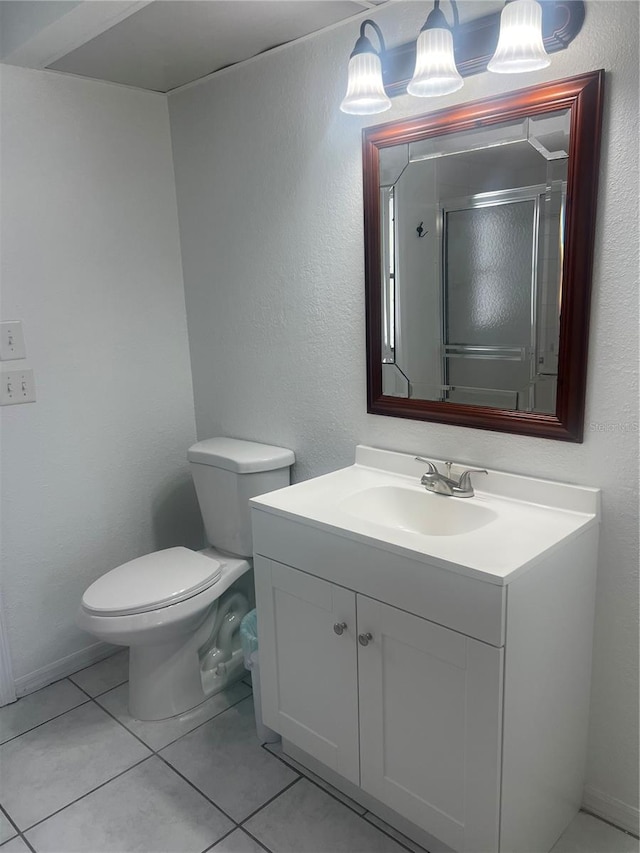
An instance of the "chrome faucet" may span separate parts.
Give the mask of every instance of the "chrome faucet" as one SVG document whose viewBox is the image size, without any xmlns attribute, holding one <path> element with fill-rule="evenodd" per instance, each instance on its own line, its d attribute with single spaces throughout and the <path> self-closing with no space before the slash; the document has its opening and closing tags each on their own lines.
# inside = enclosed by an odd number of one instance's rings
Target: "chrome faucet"
<svg viewBox="0 0 640 853">
<path fill-rule="evenodd" d="M 421 457 L 415 457 L 416 461 L 425 462 L 428 466 L 428 470 L 421 478 L 421 484 L 429 491 L 446 496 L 463 497 L 472 497 L 474 493 L 470 475 L 474 473 L 489 473 L 484 469 L 466 469 L 461 475 L 458 481 L 451 478 L 451 462 L 445 462 L 447 472 L 446 476 L 440 473 L 434 463 Z"/>
</svg>

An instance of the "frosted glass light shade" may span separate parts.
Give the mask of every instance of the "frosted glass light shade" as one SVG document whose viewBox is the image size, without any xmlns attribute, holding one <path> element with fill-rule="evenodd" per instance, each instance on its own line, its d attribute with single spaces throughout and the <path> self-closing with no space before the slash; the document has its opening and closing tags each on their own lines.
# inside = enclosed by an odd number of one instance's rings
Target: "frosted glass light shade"
<svg viewBox="0 0 640 853">
<path fill-rule="evenodd" d="M 385 111 L 391 107 L 391 102 L 384 90 L 382 79 L 382 69 L 380 60 L 377 54 L 367 51 L 351 56 L 348 67 L 348 80 L 347 93 L 340 106 L 341 111 L 351 114 L 362 115 L 374 114 Z"/>
<path fill-rule="evenodd" d="M 495 54 L 488 64 L 488 70 L 497 73 L 517 73 L 538 70 L 546 67 L 551 63 L 543 45 L 542 30 L 542 10 L 540 4 L 534 0 L 515 0 L 504 7 L 501 16 L 499 39 Z"/>
<path fill-rule="evenodd" d="M 417 41 L 416 50 L 416 62 L 413 77 L 407 87 L 408 94 L 420 97 L 429 97 L 447 94 L 457 91 L 463 86 L 463 80 L 458 71 L 455 64 L 452 35 L 450 30 L 442 28 L 429 28 L 421 31 Z"/>
</svg>

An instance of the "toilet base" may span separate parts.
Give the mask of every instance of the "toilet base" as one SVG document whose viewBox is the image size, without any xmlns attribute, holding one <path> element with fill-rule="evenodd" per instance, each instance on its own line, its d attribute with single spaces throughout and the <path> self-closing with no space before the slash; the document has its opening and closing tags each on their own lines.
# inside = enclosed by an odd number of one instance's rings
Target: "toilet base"
<svg viewBox="0 0 640 853">
<path fill-rule="evenodd" d="M 241 648 L 233 653 L 231 660 L 219 664 L 215 669 L 209 670 L 201 670 L 201 675 L 203 688 L 206 698 L 214 695 L 242 678 L 246 671 L 244 664 L 244 658 Z"/>
<path fill-rule="evenodd" d="M 202 670 L 197 650 L 193 650 L 189 660 L 185 661 L 183 648 L 172 648 L 167 644 L 160 647 L 150 646 L 131 647 L 129 663 L 129 713 L 134 719 L 148 721 L 161 720 L 182 714 L 196 707 L 209 698 L 242 678 L 245 672 L 242 651 L 234 652 L 230 660 L 219 664 L 213 670 Z"/>
<path fill-rule="evenodd" d="M 135 719 L 149 721 L 165 719 L 185 713 L 240 679 L 244 673 L 244 662 L 239 636 L 240 622 L 249 609 L 247 596 L 236 587 L 229 590 L 216 601 L 199 628 L 194 634 L 180 637 L 161 644 L 131 646 L 129 662 L 129 713 Z"/>
</svg>

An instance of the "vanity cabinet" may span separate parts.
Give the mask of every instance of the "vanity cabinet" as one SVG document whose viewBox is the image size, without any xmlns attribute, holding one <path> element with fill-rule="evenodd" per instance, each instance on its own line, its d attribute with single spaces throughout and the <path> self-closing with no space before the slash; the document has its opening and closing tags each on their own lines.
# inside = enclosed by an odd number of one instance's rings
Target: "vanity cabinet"
<svg viewBox="0 0 640 853">
<path fill-rule="evenodd" d="M 582 799 L 586 759 L 598 529 L 596 493 L 586 493 L 573 516 L 562 493 L 556 510 L 547 512 L 548 523 L 570 526 L 569 533 L 531 561 L 530 567 L 503 575 L 452 565 L 439 556 L 427 555 L 336 526 L 300 515 L 299 503 L 310 481 L 251 501 L 263 716 L 265 723 L 283 736 L 283 750 L 429 850 L 468 853 L 546 853 L 578 812 Z M 495 537 L 496 562 L 502 559 L 501 546 L 535 548 L 536 538 L 522 526 L 515 538 L 508 526 Z M 341 471 L 324 479 L 334 484 Z M 596 512 L 585 513 L 590 500 Z M 493 547 L 487 538 L 481 548 Z"/>
<path fill-rule="evenodd" d="M 273 560 L 257 555 L 254 562 L 259 616 L 261 682 L 264 721 L 288 741 L 455 850 L 498 850 L 503 650 Z"/>
</svg>

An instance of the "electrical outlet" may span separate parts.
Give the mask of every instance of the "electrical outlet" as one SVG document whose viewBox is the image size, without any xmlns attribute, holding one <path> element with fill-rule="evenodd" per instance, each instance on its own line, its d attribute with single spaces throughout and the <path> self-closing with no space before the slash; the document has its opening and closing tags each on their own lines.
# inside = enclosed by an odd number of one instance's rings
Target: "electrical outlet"
<svg viewBox="0 0 640 853">
<path fill-rule="evenodd" d="M 23 359 L 26 358 L 26 351 L 21 321 L 7 321 L 0 323 L 0 361 Z"/>
<path fill-rule="evenodd" d="M 35 402 L 35 386 L 33 370 L 31 369 L 18 370 L 8 371 L 0 373 L 0 406 L 14 405 L 24 403 Z"/>
</svg>

